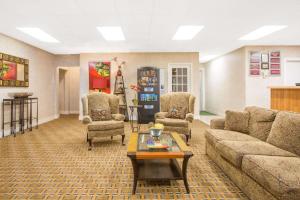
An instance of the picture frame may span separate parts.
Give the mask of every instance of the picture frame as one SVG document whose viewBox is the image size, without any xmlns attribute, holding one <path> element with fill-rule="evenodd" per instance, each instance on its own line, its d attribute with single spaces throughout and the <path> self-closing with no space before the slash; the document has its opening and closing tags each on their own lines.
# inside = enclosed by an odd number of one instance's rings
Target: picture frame
<svg viewBox="0 0 300 200">
<path fill-rule="evenodd" d="M 264 63 L 268 63 L 269 61 L 269 54 L 267 53 L 261 53 L 261 62 Z"/>
<path fill-rule="evenodd" d="M 99 91 L 110 94 L 111 92 L 110 84 L 111 66 L 111 62 L 109 61 L 90 61 L 89 63 L 88 61 L 89 75 L 89 91 L 91 92 L 95 91 Z"/>
<path fill-rule="evenodd" d="M 29 87 L 29 60 L 27 59 L 22 58 L 10 55 L 4 53 L 0 53 L 0 87 Z"/>
<path fill-rule="evenodd" d="M 269 63 L 261 63 L 261 69 L 269 69 Z"/>
</svg>

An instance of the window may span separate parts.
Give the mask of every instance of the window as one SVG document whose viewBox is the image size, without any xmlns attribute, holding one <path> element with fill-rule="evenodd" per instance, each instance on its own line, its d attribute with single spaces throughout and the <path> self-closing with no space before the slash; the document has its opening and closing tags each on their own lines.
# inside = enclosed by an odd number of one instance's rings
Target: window
<svg viewBox="0 0 300 200">
<path fill-rule="evenodd" d="M 169 81 L 169 86 L 168 88 L 169 92 L 189 92 L 190 90 L 190 70 L 191 64 L 183 64 L 177 63 L 179 64 L 169 64 L 169 70 L 168 77 Z"/>
</svg>

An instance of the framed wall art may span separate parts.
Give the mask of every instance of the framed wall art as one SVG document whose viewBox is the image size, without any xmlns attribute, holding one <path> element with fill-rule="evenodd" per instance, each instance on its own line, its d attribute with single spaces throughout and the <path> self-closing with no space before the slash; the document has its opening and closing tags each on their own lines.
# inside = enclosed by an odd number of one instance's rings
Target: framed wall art
<svg viewBox="0 0 300 200">
<path fill-rule="evenodd" d="M 272 51 L 274 52 L 270 52 L 270 75 L 272 75 L 276 76 L 281 75 L 281 56 L 280 58 L 281 54 L 280 51 Z"/>
<path fill-rule="evenodd" d="M 269 61 L 269 53 L 262 53 L 261 56 L 261 62 L 264 63 L 268 63 Z"/>
<path fill-rule="evenodd" d="M 249 57 L 249 75 L 252 76 L 261 76 L 261 74 L 264 78 L 268 76 L 280 76 L 281 74 L 281 55 L 280 51 L 262 51 L 264 52 L 256 51 L 251 51 Z"/>
<path fill-rule="evenodd" d="M 110 74 L 111 62 L 107 62 L 96 61 L 92 62 L 89 62 L 89 90 L 92 91 L 99 91 L 107 93 L 109 93 L 111 92 L 110 87 Z"/>
<path fill-rule="evenodd" d="M 268 69 L 269 69 L 269 63 L 262 63 L 261 65 L 261 69 L 265 70 Z"/>
<path fill-rule="evenodd" d="M 0 87 L 28 87 L 29 85 L 29 60 L 27 59 L 21 58 L 14 56 L 2 53 L 0 53 Z"/>
<path fill-rule="evenodd" d="M 261 74 L 260 70 L 261 66 L 260 68 L 261 60 L 261 56 L 260 52 L 250 52 L 250 60 L 249 75 L 252 76 L 259 76 Z"/>
</svg>

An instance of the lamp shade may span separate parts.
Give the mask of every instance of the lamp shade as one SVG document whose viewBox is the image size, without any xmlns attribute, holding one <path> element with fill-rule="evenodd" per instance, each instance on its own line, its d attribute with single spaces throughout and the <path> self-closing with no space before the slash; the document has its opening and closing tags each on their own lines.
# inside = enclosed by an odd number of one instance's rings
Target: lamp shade
<svg viewBox="0 0 300 200">
<path fill-rule="evenodd" d="M 94 79 L 93 82 L 93 89 L 106 89 L 107 87 L 107 80 L 105 79 L 100 78 L 98 79 Z"/>
</svg>

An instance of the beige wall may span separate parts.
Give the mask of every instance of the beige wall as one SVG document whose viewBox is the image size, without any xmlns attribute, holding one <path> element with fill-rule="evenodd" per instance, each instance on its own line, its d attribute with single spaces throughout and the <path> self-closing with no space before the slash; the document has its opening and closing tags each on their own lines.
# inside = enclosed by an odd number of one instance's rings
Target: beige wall
<svg viewBox="0 0 300 200">
<path fill-rule="evenodd" d="M 205 72 L 205 107 L 207 111 L 220 115 L 224 115 L 225 110 L 229 109 L 238 110 L 243 109 L 245 105 L 245 48 L 241 48 L 222 56 L 217 58 L 211 61 L 204 64 Z"/>
<path fill-rule="evenodd" d="M 68 54 L 66 55 L 55 55 L 55 66 L 71 67 L 75 66 L 79 66 L 80 64 L 80 55 L 78 54 Z"/>
<path fill-rule="evenodd" d="M 6 53 L 12 55 L 24 58 L 29 59 L 29 88 L 4 87 L 0 88 L 0 99 L 7 98 L 9 93 L 14 92 L 33 92 L 35 96 L 39 98 L 39 115 L 41 123 L 51 120 L 55 118 L 55 64 L 54 66 L 55 56 L 47 52 L 24 43 L 1 34 L 0 35 L 0 52 Z"/>
<path fill-rule="evenodd" d="M 199 53 L 84 53 L 80 55 L 80 95 L 83 96 L 88 93 L 88 62 L 91 61 L 99 61 L 97 60 L 108 61 L 117 56 L 120 61 L 126 61 L 126 66 L 123 71 L 126 85 L 132 84 L 136 84 L 137 78 L 137 68 L 144 66 L 154 66 L 160 68 L 168 68 L 168 63 L 192 63 L 191 91 L 197 98 L 199 94 L 199 84 L 197 80 L 197 74 L 199 74 Z M 111 80 L 111 87 L 113 88 L 114 81 L 114 77 L 117 71 L 117 67 L 115 63 L 112 63 Z M 127 99 L 130 104 L 131 100 L 134 96 L 134 93 L 129 89 L 127 91 Z M 200 110 L 199 109 L 198 101 L 197 101 L 196 110 Z"/>
</svg>

